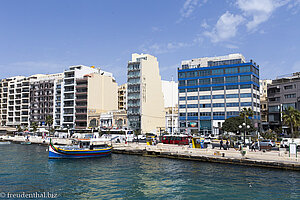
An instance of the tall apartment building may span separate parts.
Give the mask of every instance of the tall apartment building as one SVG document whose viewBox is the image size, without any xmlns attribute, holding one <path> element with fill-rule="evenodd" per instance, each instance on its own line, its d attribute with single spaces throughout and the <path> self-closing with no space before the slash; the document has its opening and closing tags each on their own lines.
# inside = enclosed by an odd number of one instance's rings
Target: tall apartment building
<svg viewBox="0 0 300 200">
<path fill-rule="evenodd" d="M 83 129 L 90 127 L 96 127 L 98 123 L 94 124 L 92 120 L 96 117 L 100 116 L 100 114 L 110 111 L 117 110 L 118 108 L 118 100 L 117 102 L 118 96 L 118 87 L 116 82 L 112 75 L 108 75 L 103 72 L 101 73 L 94 73 L 88 74 L 81 78 L 76 79 L 76 90 L 75 94 L 76 98 L 75 112 L 76 120 L 75 118 L 76 127 L 74 128 Z"/>
<path fill-rule="evenodd" d="M 2 79 L 0 85 L 0 100 L 1 126 L 8 126 L 15 127 L 19 125 L 25 127 L 29 127 L 29 104 L 30 82 L 30 78 L 22 76 L 18 76 L 9 78 L 6 79 Z"/>
<path fill-rule="evenodd" d="M 164 103 L 162 88 L 161 77 L 159 73 L 159 67 L 158 63 L 157 58 L 151 55 L 147 54 L 132 54 L 132 60 L 128 62 L 127 85 L 127 108 L 128 125 L 130 129 L 140 131 L 143 133 L 152 132 L 157 132 L 157 130 L 165 126 Z"/>
<path fill-rule="evenodd" d="M 258 127 L 260 116 L 259 72 L 259 66 L 252 61 L 246 62 L 244 57 L 240 54 L 230 54 L 226 56 L 198 58 L 190 60 L 182 61 L 181 68 L 178 68 L 179 92 L 179 120 L 180 132 L 185 133 L 218 134 L 223 122 L 229 117 L 238 116 L 240 111 L 244 108 L 251 108 L 254 112 L 254 117 L 256 127 Z"/>
<path fill-rule="evenodd" d="M 59 103 L 61 96 L 57 90 L 61 90 L 57 86 L 62 80 L 63 76 L 62 72 L 58 74 L 42 75 L 35 75 L 31 77 L 30 90 L 30 121 L 31 125 L 34 122 L 38 124 L 38 126 L 46 126 L 46 120 L 47 116 L 51 116 L 53 119 L 53 127 L 60 127 L 60 111 L 61 110 L 57 111 Z"/>
<path fill-rule="evenodd" d="M 118 89 L 118 110 L 127 110 L 127 103 L 126 105 L 127 99 L 127 83 L 124 84 L 119 86 Z"/>
<path fill-rule="evenodd" d="M 261 80 L 259 81 L 260 85 L 260 96 L 261 112 L 261 123 L 263 131 L 268 129 L 268 105 L 267 92 L 267 88 L 272 82 L 272 80 Z"/>
<path fill-rule="evenodd" d="M 268 85 L 267 93 L 268 95 L 268 101 L 269 127 L 274 130 L 274 129 L 282 127 L 283 129 L 287 129 L 288 127 L 287 126 L 283 126 L 281 116 L 281 112 L 291 106 L 292 107 L 296 109 L 300 110 L 300 72 L 299 72 L 289 75 L 283 76 L 276 79 L 272 81 L 272 84 Z"/>
</svg>

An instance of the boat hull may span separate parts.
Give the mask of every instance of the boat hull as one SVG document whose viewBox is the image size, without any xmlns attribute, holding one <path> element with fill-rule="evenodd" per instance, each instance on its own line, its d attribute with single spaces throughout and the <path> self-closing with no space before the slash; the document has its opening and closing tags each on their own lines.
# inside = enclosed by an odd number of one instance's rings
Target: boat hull
<svg viewBox="0 0 300 200">
<path fill-rule="evenodd" d="M 111 155 L 111 147 L 102 149 L 88 150 L 64 150 L 60 148 L 56 147 L 51 144 L 49 146 L 49 158 L 51 159 L 70 158 L 87 158 L 102 157 Z"/>
</svg>

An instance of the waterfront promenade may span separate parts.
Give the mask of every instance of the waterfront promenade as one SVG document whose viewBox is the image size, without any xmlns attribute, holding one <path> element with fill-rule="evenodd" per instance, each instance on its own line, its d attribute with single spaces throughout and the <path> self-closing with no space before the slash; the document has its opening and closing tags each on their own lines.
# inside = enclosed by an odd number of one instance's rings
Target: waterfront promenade
<svg viewBox="0 0 300 200">
<path fill-rule="evenodd" d="M 156 145 L 149 146 L 144 143 L 113 143 L 113 153 L 146 156 L 159 157 L 177 159 L 194 160 L 207 162 L 211 162 L 233 164 L 262 167 L 266 167 L 282 169 L 300 170 L 300 153 L 296 156 L 289 156 L 289 153 L 287 149 L 281 149 L 278 151 L 257 151 L 255 152 L 245 148 L 246 153 L 244 157 L 238 149 L 231 148 L 228 150 L 221 150 L 218 148 L 211 148 L 199 149 L 191 148 L 187 145 L 183 146 L 159 143 Z M 38 136 L 30 136 L 29 141 L 33 144 L 41 144 L 45 145 L 49 144 L 49 138 L 46 139 Z M 23 136 L 8 137 L 10 136 L 1 136 L 0 140 L 15 142 L 19 143 L 24 142 L 26 138 Z M 67 145 L 71 144 L 71 140 L 67 138 L 53 138 L 52 140 L 54 144 L 63 145 Z"/>
</svg>

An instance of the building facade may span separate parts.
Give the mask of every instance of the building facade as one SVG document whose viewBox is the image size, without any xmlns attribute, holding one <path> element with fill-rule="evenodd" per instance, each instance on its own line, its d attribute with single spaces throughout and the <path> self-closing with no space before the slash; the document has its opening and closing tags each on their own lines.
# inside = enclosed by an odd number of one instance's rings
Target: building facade
<svg viewBox="0 0 300 200">
<path fill-rule="evenodd" d="M 285 110 L 290 106 L 296 109 L 300 110 L 300 72 L 285 76 L 281 77 L 280 77 L 272 81 L 272 84 L 268 85 L 267 93 L 268 97 L 268 113 L 269 127 L 273 130 L 278 129 L 276 128 L 288 129 L 289 127 L 283 125 L 281 116 L 282 116 L 281 112 Z"/>
<path fill-rule="evenodd" d="M 158 63 L 157 58 L 151 55 L 147 54 L 132 54 L 132 60 L 128 62 L 127 72 L 127 109 L 128 125 L 130 129 L 142 132 L 142 133 L 153 132 L 157 133 L 159 129 L 165 127 L 164 101 L 162 89 L 161 77 L 159 73 L 159 67 Z"/>
<path fill-rule="evenodd" d="M 208 57 L 182 61 L 181 66 L 178 70 L 179 90 L 179 126 L 180 132 L 188 134 L 211 134 L 215 135 L 219 134 L 223 123 L 227 118 L 237 116 L 243 108 L 251 108 L 254 112 L 255 127 L 258 127 L 260 118 L 260 104 L 259 81 L 259 66 L 252 61 L 246 62 L 244 57 L 240 54 L 230 54 L 230 55 L 218 57 Z"/>
<path fill-rule="evenodd" d="M 272 82 L 272 80 L 260 80 L 260 96 L 261 112 L 261 120 L 262 130 L 267 130 L 269 128 L 268 123 L 268 105 L 267 90 L 268 84 L 269 86 Z"/>
<path fill-rule="evenodd" d="M 119 86 L 118 89 L 118 110 L 127 110 L 127 83 L 124 84 Z"/>
</svg>

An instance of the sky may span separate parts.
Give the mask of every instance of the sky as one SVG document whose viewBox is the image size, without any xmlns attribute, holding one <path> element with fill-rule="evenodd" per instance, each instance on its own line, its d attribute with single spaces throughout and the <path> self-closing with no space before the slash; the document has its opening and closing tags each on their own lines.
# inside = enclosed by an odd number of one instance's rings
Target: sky
<svg viewBox="0 0 300 200">
<path fill-rule="evenodd" d="M 108 0 L 0 0 L 0 79 L 20 75 L 27 76 L 39 73 L 57 73 L 62 72 L 72 65 L 96 66 L 106 71 L 112 72 L 118 84 L 126 83 L 126 68 L 132 53 L 146 53 L 156 56 L 159 62 L 161 76 L 163 80 L 177 79 L 177 70 L 182 60 L 205 57 L 220 56 L 232 53 L 242 53 L 249 62 L 250 58 L 260 66 L 260 79 L 273 79 L 279 76 L 292 73 L 300 70 L 300 0 Z"/>
</svg>

